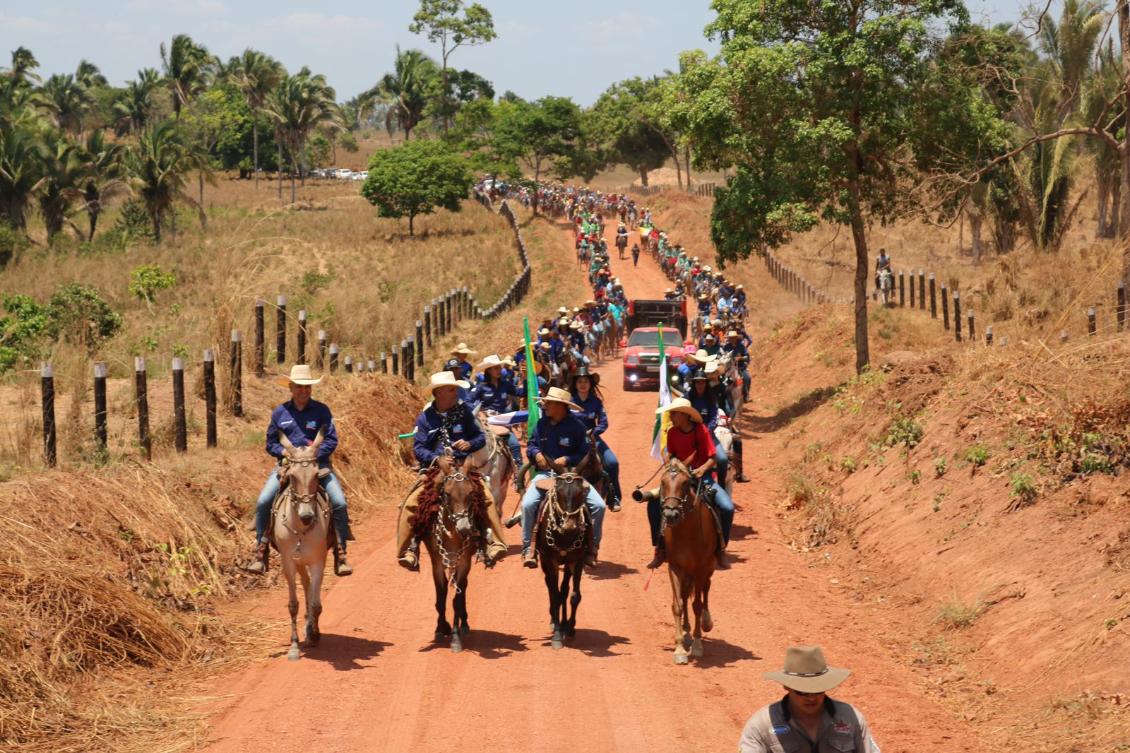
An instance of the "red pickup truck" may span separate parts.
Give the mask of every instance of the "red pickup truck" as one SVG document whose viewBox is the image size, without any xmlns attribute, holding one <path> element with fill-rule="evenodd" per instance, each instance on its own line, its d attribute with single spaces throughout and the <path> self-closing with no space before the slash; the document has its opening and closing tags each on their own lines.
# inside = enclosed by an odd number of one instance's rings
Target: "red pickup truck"
<svg viewBox="0 0 1130 753">
<path fill-rule="evenodd" d="M 629 303 L 625 328 L 630 334 L 621 345 L 624 349 L 623 364 L 623 387 L 625 391 L 640 389 L 659 390 L 659 323 L 663 324 L 664 348 L 668 361 L 669 378 L 681 362 L 687 322 L 685 301 L 646 300 L 634 300 Z"/>
</svg>

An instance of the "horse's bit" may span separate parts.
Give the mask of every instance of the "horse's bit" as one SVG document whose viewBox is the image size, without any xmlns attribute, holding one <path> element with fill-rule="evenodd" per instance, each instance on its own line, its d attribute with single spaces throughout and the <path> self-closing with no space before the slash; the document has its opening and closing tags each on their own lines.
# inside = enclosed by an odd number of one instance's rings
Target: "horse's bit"
<svg viewBox="0 0 1130 753">
<path fill-rule="evenodd" d="M 544 531 L 546 544 L 563 555 L 581 548 L 587 529 L 587 522 L 583 515 L 586 508 L 584 502 L 573 511 L 565 511 L 558 502 L 557 483 L 548 493 L 546 503 L 547 510 Z M 562 548 L 557 546 L 553 532 L 568 519 L 574 517 L 579 518 L 578 525 L 579 531 L 577 536 L 568 548 Z M 584 483 L 583 477 L 574 472 L 568 472 L 554 476 L 556 480 L 562 481 L 567 484 Z"/>
<path fill-rule="evenodd" d="M 444 570 L 449 573 L 449 585 L 455 589 L 457 595 L 460 591 L 456 581 L 457 566 L 469 547 L 472 537 L 463 537 L 459 549 L 453 552 L 446 549 L 443 542 L 443 535 L 454 536 L 446 521 L 452 522 L 457 529 L 459 521 L 465 519 L 469 520 L 473 517 L 470 509 L 460 513 L 452 513 L 447 503 L 447 497 L 443 487 L 448 481 L 461 482 L 466 481 L 468 477 L 461 470 L 457 470 L 451 474 L 446 475 L 440 485 L 440 493 L 443 497 L 444 502 L 440 506 L 433 528 L 433 534 L 437 549 L 440 554 Z"/>
</svg>

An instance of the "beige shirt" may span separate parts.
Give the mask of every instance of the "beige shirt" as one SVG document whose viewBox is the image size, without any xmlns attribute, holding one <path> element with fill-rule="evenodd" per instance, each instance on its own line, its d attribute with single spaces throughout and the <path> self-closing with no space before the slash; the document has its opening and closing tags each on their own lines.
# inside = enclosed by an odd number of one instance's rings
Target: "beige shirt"
<svg viewBox="0 0 1130 753">
<path fill-rule="evenodd" d="M 850 705 L 828 698 L 825 703 L 825 711 L 821 721 L 820 732 L 816 741 L 811 740 L 799 724 L 789 718 L 785 700 L 764 707 L 754 714 L 744 727 L 739 744 L 739 753 L 880 753 L 879 747 L 872 738 L 863 716 Z"/>
</svg>

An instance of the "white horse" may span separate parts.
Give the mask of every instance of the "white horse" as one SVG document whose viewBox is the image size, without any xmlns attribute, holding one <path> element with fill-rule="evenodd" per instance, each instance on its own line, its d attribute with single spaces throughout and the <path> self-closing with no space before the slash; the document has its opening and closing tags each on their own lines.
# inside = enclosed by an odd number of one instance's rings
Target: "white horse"
<svg viewBox="0 0 1130 753">
<path fill-rule="evenodd" d="M 330 469 L 318 469 L 317 450 L 323 439 L 321 431 L 310 445 L 297 449 L 281 431 L 280 442 L 286 450 L 286 461 L 284 473 L 285 488 L 280 492 L 274 506 L 272 537 L 279 554 L 289 591 L 289 607 L 292 629 L 288 659 L 294 661 L 300 658 L 297 624 L 298 602 L 295 578 L 301 578 L 306 604 L 305 644 L 308 649 L 316 646 L 320 640 L 319 619 L 322 610 L 321 589 L 332 528 L 330 503 L 320 483 L 320 478 L 328 474 Z"/>
<path fill-rule="evenodd" d="M 894 279 L 892 270 L 885 268 L 879 272 L 879 289 L 883 307 L 893 305 L 893 283 Z"/>
<path fill-rule="evenodd" d="M 508 491 L 510 482 L 517 471 L 507 443 L 506 435 L 511 431 L 509 427 L 489 425 L 484 414 L 478 416 L 480 427 L 487 439 L 485 446 L 470 457 L 472 468 L 488 479 L 488 484 L 499 518 L 503 518 L 503 507 Z"/>
</svg>

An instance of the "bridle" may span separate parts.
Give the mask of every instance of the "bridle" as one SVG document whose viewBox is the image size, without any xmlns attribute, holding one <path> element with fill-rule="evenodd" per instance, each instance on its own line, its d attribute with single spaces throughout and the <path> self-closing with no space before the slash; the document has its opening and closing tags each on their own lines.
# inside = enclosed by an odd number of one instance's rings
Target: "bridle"
<svg viewBox="0 0 1130 753">
<path fill-rule="evenodd" d="M 567 510 L 562 507 L 559 500 L 558 484 L 563 483 L 568 485 L 585 483 L 584 478 L 574 471 L 568 471 L 554 476 L 555 482 L 547 494 L 544 533 L 546 544 L 560 553 L 565 554 L 579 549 L 583 546 L 588 523 L 584 515 L 586 508 L 583 502 L 573 510 Z M 555 537 L 555 532 L 560 533 L 565 522 L 573 518 L 577 519 L 577 534 L 571 544 L 567 547 L 558 546 Z"/>
<path fill-rule="evenodd" d="M 445 475 L 439 485 L 438 489 L 441 499 L 441 503 L 433 524 L 433 535 L 437 550 L 440 554 L 443 568 L 448 575 L 449 584 L 457 594 L 461 591 L 457 584 L 457 566 L 472 545 L 473 535 L 463 536 L 458 533 L 459 522 L 465 520 L 469 522 L 473 531 L 473 514 L 470 508 L 458 513 L 453 512 L 450 505 L 450 497 L 444 488 L 448 482 L 462 483 L 468 480 L 468 476 L 460 470 L 456 470 L 449 474 Z M 447 549 L 444 544 L 444 536 L 452 538 L 459 536 L 461 540 L 458 549 L 453 551 Z"/>
<path fill-rule="evenodd" d="M 668 500 L 676 500 L 679 504 L 675 509 L 678 514 L 678 519 L 680 523 L 697 504 L 700 497 L 700 489 L 705 483 L 705 479 L 695 480 L 694 476 L 690 474 L 688 469 L 680 463 L 678 464 L 669 462 L 665 467 L 669 477 L 674 478 L 681 474 L 688 474 L 687 492 L 683 496 L 669 495 L 664 495 L 659 500 L 661 508 L 665 508 Z M 661 516 L 661 533 L 668 525 L 666 516 Z"/>
<path fill-rule="evenodd" d="M 325 507 L 326 497 L 319 486 L 314 492 L 303 493 L 298 491 L 293 483 L 289 483 L 283 493 L 286 497 L 287 503 L 281 506 L 281 512 L 280 521 L 289 533 L 297 538 L 295 556 L 300 552 L 304 535 L 312 530 L 319 520 L 326 512 Z M 291 518 L 298 505 L 305 503 L 313 506 L 315 514 L 310 523 L 301 525 L 297 530 L 291 523 Z M 287 457 L 286 466 L 297 466 L 303 468 L 317 465 L 318 460 L 314 457 L 295 458 Z"/>
</svg>

